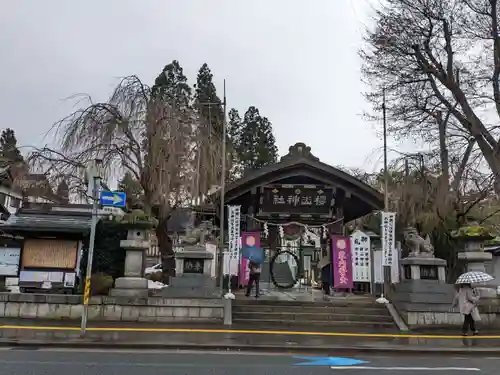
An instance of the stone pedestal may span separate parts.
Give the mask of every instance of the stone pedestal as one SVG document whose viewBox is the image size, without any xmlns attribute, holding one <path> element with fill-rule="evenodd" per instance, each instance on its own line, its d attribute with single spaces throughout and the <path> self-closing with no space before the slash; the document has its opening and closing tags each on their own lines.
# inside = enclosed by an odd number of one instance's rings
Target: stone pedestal
<svg viewBox="0 0 500 375">
<path fill-rule="evenodd" d="M 446 264 L 445 260 L 433 257 L 409 257 L 401 260 L 400 262 L 403 269 L 403 280 L 433 280 L 442 282 L 446 282 L 446 275 L 445 270 Z"/>
<path fill-rule="evenodd" d="M 165 297 L 176 298 L 220 298 L 221 294 L 220 289 L 216 287 L 216 279 L 211 276 L 211 271 L 213 259 L 213 254 L 205 250 L 205 246 L 191 246 L 189 247 L 184 247 L 184 251 L 176 252 L 175 256 L 176 272 L 176 276 L 171 279 L 171 283 L 169 287 L 162 290 L 161 295 Z"/>
<path fill-rule="evenodd" d="M 486 272 L 485 267 L 485 262 L 492 260 L 492 254 L 483 251 L 479 252 L 469 251 L 458 253 L 458 259 L 466 262 L 466 271 L 469 272 L 473 271 L 482 272 Z M 481 297 L 488 298 L 496 298 L 497 294 L 496 290 L 492 288 L 484 287 L 477 287 L 476 289 Z"/>
<path fill-rule="evenodd" d="M 425 256 L 421 257 L 415 256 L 402 259 L 400 263 L 403 269 L 403 277 L 401 283 L 394 285 L 389 298 L 408 325 L 413 325 L 408 318 L 416 314 L 437 311 L 448 311 L 453 300 L 455 291 L 453 284 L 446 284 L 446 272 L 445 274 L 446 261 L 432 256 Z"/>
<path fill-rule="evenodd" d="M 148 280 L 143 277 L 144 271 L 144 262 L 145 252 L 149 247 L 148 234 L 147 230 L 141 229 L 130 229 L 127 234 L 127 239 L 120 242 L 121 247 L 125 249 L 126 253 L 124 276 L 115 280 L 115 288 L 110 291 L 110 296 L 143 297 L 148 297 Z"/>
</svg>

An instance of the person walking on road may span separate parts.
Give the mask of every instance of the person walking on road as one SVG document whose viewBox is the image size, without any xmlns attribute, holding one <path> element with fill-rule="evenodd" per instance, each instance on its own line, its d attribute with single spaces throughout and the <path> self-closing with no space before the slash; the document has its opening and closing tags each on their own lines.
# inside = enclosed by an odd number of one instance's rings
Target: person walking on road
<svg viewBox="0 0 500 375">
<path fill-rule="evenodd" d="M 249 279 L 246 292 L 246 296 L 249 297 L 252 290 L 253 285 L 255 282 L 256 292 L 255 297 L 258 298 L 260 293 L 260 281 L 261 269 L 260 265 L 252 261 L 250 261 L 248 265 L 250 272 Z"/>
<path fill-rule="evenodd" d="M 477 305 L 479 301 L 479 296 L 477 292 L 471 286 L 471 284 L 460 284 L 458 290 L 454 299 L 452 307 L 456 308 L 458 305 L 460 313 L 464 316 L 464 320 L 462 328 L 462 333 L 464 336 L 468 334 L 469 328 L 473 335 L 479 335 L 475 325 L 476 321 L 480 321 L 480 317 L 479 312 Z"/>
</svg>

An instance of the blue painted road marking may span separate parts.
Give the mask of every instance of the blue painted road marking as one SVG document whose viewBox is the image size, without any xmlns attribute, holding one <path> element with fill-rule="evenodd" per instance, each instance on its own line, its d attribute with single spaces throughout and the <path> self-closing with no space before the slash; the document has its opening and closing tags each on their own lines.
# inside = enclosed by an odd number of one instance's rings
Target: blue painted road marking
<svg viewBox="0 0 500 375">
<path fill-rule="evenodd" d="M 352 366 L 369 363 L 370 362 L 351 358 L 335 357 L 320 357 L 298 356 L 294 356 L 295 359 L 305 360 L 308 362 L 301 362 L 294 365 L 301 366 L 328 366 L 332 367 L 339 366 L 345 367 L 346 366 Z"/>
<path fill-rule="evenodd" d="M 125 207 L 126 205 L 126 194 L 127 193 L 123 192 L 102 191 L 100 195 L 100 204 L 104 206 L 121 207 Z"/>
</svg>

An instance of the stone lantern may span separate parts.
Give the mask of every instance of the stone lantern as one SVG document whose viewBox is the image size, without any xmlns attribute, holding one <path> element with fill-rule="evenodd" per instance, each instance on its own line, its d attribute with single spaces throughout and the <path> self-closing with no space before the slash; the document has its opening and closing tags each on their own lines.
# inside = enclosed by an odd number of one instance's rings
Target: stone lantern
<svg viewBox="0 0 500 375">
<path fill-rule="evenodd" d="M 121 219 L 124 229 L 127 229 L 127 238 L 120 241 L 120 247 L 126 251 L 125 262 L 124 276 L 115 280 L 115 288 L 110 291 L 110 296 L 141 297 L 148 297 L 148 281 L 144 276 L 145 255 L 150 246 L 149 233 L 156 224 L 155 219 L 147 217 L 141 210 L 136 210 L 131 213 L 127 214 Z"/>
<path fill-rule="evenodd" d="M 492 253 L 484 251 L 485 242 L 493 239 L 494 237 L 487 229 L 474 220 L 469 218 L 467 224 L 452 233 L 452 237 L 456 242 L 459 248 L 458 259 L 465 262 L 467 272 L 473 271 L 486 272 L 485 263 L 492 261 Z M 496 294 L 496 290 L 489 288 L 478 288 L 482 296 L 489 296 L 494 297 Z"/>
<path fill-rule="evenodd" d="M 485 272 L 485 262 L 492 260 L 492 254 L 484 251 L 484 246 L 485 242 L 493 239 L 494 238 L 486 228 L 482 226 L 476 221 L 471 220 L 464 226 L 455 231 L 451 234 L 459 247 L 458 259 L 466 262 L 466 267 L 467 271 L 476 271 Z"/>
</svg>

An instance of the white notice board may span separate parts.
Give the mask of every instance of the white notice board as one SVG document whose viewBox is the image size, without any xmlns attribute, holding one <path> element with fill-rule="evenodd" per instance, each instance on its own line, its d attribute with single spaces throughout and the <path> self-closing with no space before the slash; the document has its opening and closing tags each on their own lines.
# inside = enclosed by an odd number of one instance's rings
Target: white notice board
<svg viewBox="0 0 500 375">
<path fill-rule="evenodd" d="M 0 248 L 0 276 L 17 276 L 18 274 L 20 260 L 21 248 L 10 248 L 4 247 L 6 248 Z"/>
</svg>

